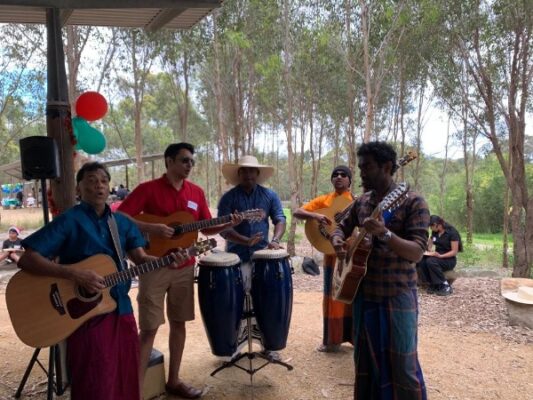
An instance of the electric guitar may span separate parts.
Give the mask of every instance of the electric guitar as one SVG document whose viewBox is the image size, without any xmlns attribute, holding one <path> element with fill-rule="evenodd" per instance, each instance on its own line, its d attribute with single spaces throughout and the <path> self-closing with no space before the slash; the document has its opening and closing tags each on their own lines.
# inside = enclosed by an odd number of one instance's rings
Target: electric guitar
<svg viewBox="0 0 533 400">
<path fill-rule="evenodd" d="M 91 293 L 71 280 L 32 274 L 22 270 L 16 273 L 10 280 L 6 288 L 6 302 L 11 321 L 15 331 L 20 340 L 29 346 L 40 348 L 53 345 L 65 339 L 86 321 L 95 316 L 111 312 L 116 308 L 116 303 L 110 294 L 110 289 L 118 283 L 126 281 L 137 276 L 171 264 L 175 260 L 171 255 L 149 262 L 134 266 L 118 272 L 114 261 L 110 256 L 103 254 L 98 254 L 64 268 L 74 268 L 80 270 L 91 270 L 104 277 L 105 289 L 99 292 Z M 216 247 L 215 239 L 209 239 L 190 247 L 186 251 L 189 256 L 198 255 Z"/>
<path fill-rule="evenodd" d="M 345 258 L 338 258 L 334 270 L 332 280 L 332 287 L 333 297 L 337 300 L 347 304 L 351 304 L 367 271 L 367 260 L 372 248 L 372 237 L 363 227 L 358 230 L 356 228 L 350 237 L 347 241 L 347 252 Z M 383 210 L 389 210 L 395 208 L 405 200 L 409 187 L 405 182 L 400 184 L 382 200 L 369 217 L 377 219 Z"/>
<path fill-rule="evenodd" d="M 319 223 L 316 219 L 308 219 L 305 224 L 305 234 L 311 245 L 324 254 L 335 254 L 334 249 L 330 242 L 331 235 L 341 221 L 349 212 L 355 202 L 349 200 L 342 196 L 340 196 L 335 198 L 329 207 L 316 210 L 313 212 L 327 216 L 333 223 L 329 225 Z M 402 167 L 419 157 L 415 151 L 408 151 L 408 153 L 397 161 L 397 166 Z"/>
<path fill-rule="evenodd" d="M 174 229 L 174 236 L 168 239 L 160 236 L 152 235 L 147 235 L 148 244 L 145 250 L 148 254 L 158 257 L 161 257 L 171 252 L 175 251 L 178 247 L 183 248 L 190 246 L 198 237 L 198 231 L 206 228 L 223 224 L 231 221 L 231 215 L 222 216 L 217 218 L 195 221 L 193 217 L 190 213 L 183 211 L 179 211 L 165 217 L 144 213 L 138 215 L 133 218 L 143 222 L 151 223 L 166 224 Z M 265 211 L 261 209 L 253 209 L 238 213 L 246 220 L 253 222 L 259 222 L 265 218 Z"/>
</svg>

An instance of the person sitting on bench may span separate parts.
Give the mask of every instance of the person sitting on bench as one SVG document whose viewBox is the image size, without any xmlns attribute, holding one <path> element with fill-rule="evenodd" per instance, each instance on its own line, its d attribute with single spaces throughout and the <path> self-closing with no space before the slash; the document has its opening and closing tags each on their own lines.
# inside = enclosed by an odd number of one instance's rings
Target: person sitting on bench
<svg viewBox="0 0 533 400">
<path fill-rule="evenodd" d="M 434 214 L 430 218 L 430 228 L 432 232 L 428 242 L 428 250 L 424 253 L 424 257 L 417 265 L 417 271 L 423 281 L 429 283 L 428 293 L 443 296 L 451 295 L 453 291 L 443 272 L 453 270 L 457 262 L 456 257 L 457 253 L 462 250 L 462 244 L 459 232 L 451 225 L 447 223 L 440 217 Z M 436 250 L 432 250 L 434 244 Z"/>
</svg>

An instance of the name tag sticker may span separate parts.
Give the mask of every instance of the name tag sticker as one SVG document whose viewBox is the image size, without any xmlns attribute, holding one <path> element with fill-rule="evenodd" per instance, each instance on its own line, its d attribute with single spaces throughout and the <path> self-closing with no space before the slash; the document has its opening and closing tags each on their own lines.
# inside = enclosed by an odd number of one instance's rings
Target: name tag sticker
<svg viewBox="0 0 533 400">
<path fill-rule="evenodd" d="M 187 207 L 196 211 L 198 208 L 198 204 L 192 201 L 188 201 Z"/>
</svg>

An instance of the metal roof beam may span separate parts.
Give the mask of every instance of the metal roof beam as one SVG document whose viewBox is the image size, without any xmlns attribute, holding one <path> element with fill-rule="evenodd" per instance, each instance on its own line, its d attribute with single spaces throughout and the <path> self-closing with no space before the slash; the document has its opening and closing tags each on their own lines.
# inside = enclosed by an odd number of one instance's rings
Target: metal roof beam
<svg viewBox="0 0 533 400">
<path fill-rule="evenodd" d="M 164 9 L 151 21 L 145 26 L 145 30 L 149 32 L 154 32 L 162 28 L 176 17 L 185 11 L 187 9 Z"/>
<path fill-rule="evenodd" d="M 60 10 L 60 26 L 63 27 L 67 25 L 68 21 L 74 10 L 72 9 L 64 9 Z"/>
<path fill-rule="evenodd" d="M 162 8 L 175 9 L 198 8 L 206 8 L 217 7 L 221 4 L 222 0 L 153 0 L 149 1 L 143 0 L 0 0 L 0 5 L 24 6 L 37 7 L 67 9 L 100 9 L 143 8 Z"/>
</svg>

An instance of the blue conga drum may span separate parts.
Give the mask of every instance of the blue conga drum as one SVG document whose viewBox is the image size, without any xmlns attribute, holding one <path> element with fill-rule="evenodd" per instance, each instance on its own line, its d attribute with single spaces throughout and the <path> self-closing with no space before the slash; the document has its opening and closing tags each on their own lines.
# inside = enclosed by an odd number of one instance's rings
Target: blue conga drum
<svg viewBox="0 0 533 400">
<path fill-rule="evenodd" d="M 240 266 L 240 259 L 235 253 L 216 252 L 205 256 L 199 260 L 198 291 L 199 304 L 203 322 L 213 355 L 224 357 L 230 357 L 237 351 L 237 344 L 243 310 L 244 298 L 244 292 Z"/>
<path fill-rule="evenodd" d="M 285 249 L 267 249 L 254 252 L 252 256 L 252 283 L 251 292 L 253 308 L 258 326 L 261 332 L 262 345 L 267 350 L 276 351 L 286 347 L 292 311 L 293 294 L 292 275 L 292 270 L 289 263 L 289 256 Z"/>
</svg>

